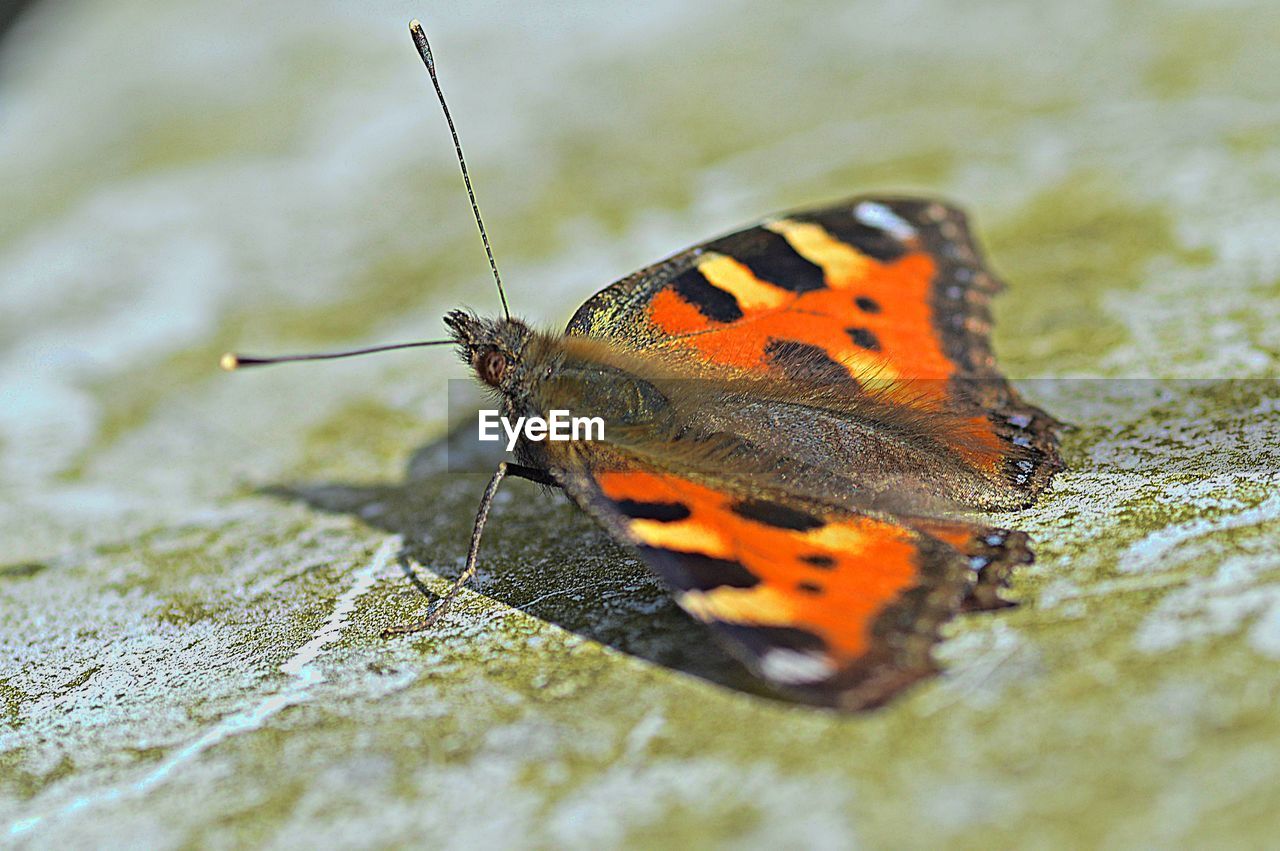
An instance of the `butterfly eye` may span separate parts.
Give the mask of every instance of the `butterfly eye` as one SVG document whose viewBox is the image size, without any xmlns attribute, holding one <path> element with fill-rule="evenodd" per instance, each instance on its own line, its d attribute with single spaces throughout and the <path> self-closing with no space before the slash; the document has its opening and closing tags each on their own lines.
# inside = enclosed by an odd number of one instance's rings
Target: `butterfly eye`
<svg viewBox="0 0 1280 851">
<path fill-rule="evenodd" d="M 478 371 L 482 380 L 486 383 L 495 386 L 499 384 L 507 368 L 508 364 L 507 357 L 497 350 L 489 350 L 480 357 Z"/>
</svg>

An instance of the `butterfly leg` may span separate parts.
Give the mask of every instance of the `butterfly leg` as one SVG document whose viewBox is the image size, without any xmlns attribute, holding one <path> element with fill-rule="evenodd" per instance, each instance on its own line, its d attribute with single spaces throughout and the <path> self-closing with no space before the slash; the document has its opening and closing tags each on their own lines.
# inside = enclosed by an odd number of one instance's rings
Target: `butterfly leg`
<svg viewBox="0 0 1280 851">
<path fill-rule="evenodd" d="M 557 486 L 555 479 L 546 471 L 524 465 L 503 461 L 498 467 L 485 489 L 476 516 L 464 569 L 434 610 L 417 621 L 384 629 L 381 635 L 385 638 L 408 634 L 430 629 L 443 616 L 462 588 L 476 573 L 480 541 L 492 504 L 502 480 L 509 475 L 525 479 L 549 486 Z"/>
<path fill-rule="evenodd" d="M 502 462 L 506 467 L 506 474 L 512 476 L 525 479 L 535 483 L 550 487 L 560 487 L 559 483 L 548 471 L 526 465 L 510 462 Z"/>
</svg>

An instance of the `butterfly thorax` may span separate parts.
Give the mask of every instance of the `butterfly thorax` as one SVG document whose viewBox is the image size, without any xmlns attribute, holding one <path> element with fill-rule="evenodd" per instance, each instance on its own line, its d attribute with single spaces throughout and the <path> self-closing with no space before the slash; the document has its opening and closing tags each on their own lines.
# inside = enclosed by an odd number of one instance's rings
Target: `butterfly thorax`
<svg viewBox="0 0 1280 851">
<path fill-rule="evenodd" d="M 606 435 L 653 433 L 672 427 L 671 404 L 655 384 L 628 368 L 607 345 L 535 331 L 519 319 L 482 319 L 460 310 L 447 315 L 445 322 L 452 328 L 461 359 L 470 365 L 478 379 L 497 393 L 504 417 L 548 416 L 553 410 L 563 410 L 573 416 L 598 417 L 604 421 Z M 525 462 L 546 462 L 545 453 L 521 440 L 516 453 Z"/>
</svg>

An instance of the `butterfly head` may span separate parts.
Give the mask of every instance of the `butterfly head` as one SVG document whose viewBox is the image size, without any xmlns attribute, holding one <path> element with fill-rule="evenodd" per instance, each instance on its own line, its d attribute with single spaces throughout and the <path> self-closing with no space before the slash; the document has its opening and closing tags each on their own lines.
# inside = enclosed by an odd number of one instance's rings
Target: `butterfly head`
<svg viewBox="0 0 1280 851">
<path fill-rule="evenodd" d="M 452 335 L 461 359 L 471 366 L 478 378 L 484 383 L 498 390 L 504 390 L 516 383 L 523 368 L 525 349 L 533 333 L 527 325 L 517 319 L 483 319 L 465 311 L 457 310 L 449 313 L 444 320 Z"/>
</svg>

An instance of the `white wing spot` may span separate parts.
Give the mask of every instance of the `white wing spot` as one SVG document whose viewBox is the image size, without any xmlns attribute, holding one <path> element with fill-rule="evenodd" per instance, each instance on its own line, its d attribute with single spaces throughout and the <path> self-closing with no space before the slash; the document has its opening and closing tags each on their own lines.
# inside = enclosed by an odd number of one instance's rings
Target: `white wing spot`
<svg viewBox="0 0 1280 851">
<path fill-rule="evenodd" d="M 835 671 L 833 664 L 825 655 L 813 652 L 805 652 L 782 648 L 775 648 L 764 654 L 760 661 L 761 674 L 767 679 L 784 684 L 809 684 L 829 679 Z"/>
<path fill-rule="evenodd" d="M 854 209 L 853 213 L 855 218 L 862 223 L 886 232 L 902 242 L 913 238 L 918 234 L 914 227 L 888 207 L 882 204 L 874 202 L 861 202 Z"/>
</svg>

